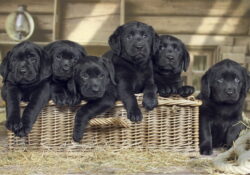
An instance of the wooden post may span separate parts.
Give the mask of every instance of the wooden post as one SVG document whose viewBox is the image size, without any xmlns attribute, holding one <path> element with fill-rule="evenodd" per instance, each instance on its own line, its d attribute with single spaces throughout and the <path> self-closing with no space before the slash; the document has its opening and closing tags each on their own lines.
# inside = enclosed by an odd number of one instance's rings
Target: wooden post
<svg viewBox="0 0 250 175">
<path fill-rule="evenodd" d="M 52 41 L 56 41 L 55 40 L 59 39 L 59 34 L 60 22 L 59 24 L 60 18 L 59 20 L 60 16 L 60 10 L 61 4 L 60 0 L 54 0 L 54 9 L 53 14 L 54 12 L 53 19 L 53 28 Z"/>
<path fill-rule="evenodd" d="M 120 0 L 120 25 L 123 25 L 125 22 L 125 0 Z"/>
</svg>

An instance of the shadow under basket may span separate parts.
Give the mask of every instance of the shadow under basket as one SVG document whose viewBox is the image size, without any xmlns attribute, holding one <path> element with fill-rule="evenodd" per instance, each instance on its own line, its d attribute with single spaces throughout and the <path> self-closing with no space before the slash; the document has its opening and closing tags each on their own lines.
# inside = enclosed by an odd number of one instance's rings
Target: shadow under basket
<svg viewBox="0 0 250 175">
<path fill-rule="evenodd" d="M 148 112 L 140 105 L 143 115 L 143 120 L 139 123 L 133 123 L 128 120 L 126 111 L 120 101 L 108 112 L 98 116 L 90 121 L 82 140 L 81 143 L 77 143 L 72 140 L 72 136 L 75 112 L 80 107 L 58 107 L 51 103 L 42 110 L 31 132 L 27 137 L 21 138 L 14 136 L 13 132 L 8 132 L 8 148 L 11 150 L 18 150 L 22 149 L 35 150 L 73 151 L 86 151 L 94 149 L 101 148 L 106 146 L 116 150 L 128 148 L 157 149 L 163 149 L 168 151 L 172 151 L 186 153 L 199 153 L 199 107 L 202 103 L 193 97 L 182 98 L 180 97 L 174 97 L 166 98 L 158 97 L 159 104 L 158 107 L 153 110 Z M 138 104 L 142 103 L 142 95 L 137 95 Z M 22 110 L 26 105 L 21 105 Z"/>
</svg>

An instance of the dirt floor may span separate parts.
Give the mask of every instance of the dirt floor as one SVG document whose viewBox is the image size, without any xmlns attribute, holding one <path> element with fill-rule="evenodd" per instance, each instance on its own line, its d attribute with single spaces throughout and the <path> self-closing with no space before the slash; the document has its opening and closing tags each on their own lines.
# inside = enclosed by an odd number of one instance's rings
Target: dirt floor
<svg viewBox="0 0 250 175">
<path fill-rule="evenodd" d="M 84 175 L 109 175 L 113 174 L 140 175 L 183 175 L 214 174 L 220 174 L 212 168 L 211 160 L 218 152 L 218 151 L 212 156 L 189 157 L 181 154 L 182 153 L 171 153 L 164 151 L 160 151 L 122 150 L 114 153 L 112 150 L 103 149 L 92 152 L 66 152 L 38 151 L 7 151 L 7 134 L 4 126 L 5 118 L 5 114 L 1 111 L 0 120 L 0 175 L 11 174 L 15 175 L 25 174 L 40 175 L 47 174 Z"/>
</svg>

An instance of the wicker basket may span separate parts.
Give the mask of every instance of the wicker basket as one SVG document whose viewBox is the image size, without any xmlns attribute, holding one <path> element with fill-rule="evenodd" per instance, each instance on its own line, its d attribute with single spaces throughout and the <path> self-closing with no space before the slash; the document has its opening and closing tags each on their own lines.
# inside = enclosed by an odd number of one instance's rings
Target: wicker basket
<svg viewBox="0 0 250 175">
<path fill-rule="evenodd" d="M 142 123 L 131 123 L 126 117 L 126 112 L 121 103 L 119 101 L 114 108 L 104 114 L 100 115 L 96 118 L 91 120 L 86 130 L 82 143 L 76 143 L 72 141 L 72 135 L 74 116 L 78 107 L 66 108 L 60 107 L 50 104 L 43 109 L 30 134 L 24 138 L 15 137 L 13 133 L 8 132 L 8 148 L 12 150 L 23 149 L 33 149 L 37 150 L 46 149 L 51 149 L 57 151 L 63 151 L 67 150 L 72 151 L 84 151 L 102 146 L 112 147 L 114 149 L 119 149 L 135 147 L 150 149 L 163 149 L 171 151 L 190 153 L 199 153 L 198 140 L 198 120 L 200 101 L 194 99 L 194 97 L 190 97 L 185 99 L 179 97 L 163 98 L 159 97 L 159 106 L 152 111 L 148 112 L 143 108 L 141 108 L 144 116 Z M 140 105 L 141 103 L 142 97 L 138 94 L 137 98 Z M 25 106 L 21 105 L 23 109 Z"/>
</svg>

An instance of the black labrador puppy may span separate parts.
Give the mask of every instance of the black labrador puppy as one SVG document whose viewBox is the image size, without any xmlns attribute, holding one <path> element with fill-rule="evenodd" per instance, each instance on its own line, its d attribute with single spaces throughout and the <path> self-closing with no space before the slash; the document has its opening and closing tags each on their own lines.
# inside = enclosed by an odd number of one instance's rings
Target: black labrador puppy
<svg viewBox="0 0 250 175">
<path fill-rule="evenodd" d="M 75 117 L 75 121 L 73 135 L 73 141 L 79 142 L 84 134 L 84 130 L 86 127 L 90 119 L 104 112 L 110 108 L 115 104 L 117 97 L 114 69 L 113 65 L 110 60 L 104 58 L 100 58 L 92 56 L 86 56 L 84 59 L 80 60 L 74 69 L 74 73 L 73 78 L 69 80 L 68 87 L 71 92 L 75 94 L 78 93 L 81 98 L 80 99 L 88 102 L 80 108 L 77 112 Z"/>
<path fill-rule="evenodd" d="M 70 93 L 67 86 L 68 80 L 72 78 L 73 73 L 73 69 L 77 62 L 82 59 L 86 56 L 86 52 L 84 48 L 78 44 L 74 42 L 66 40 L 59 40 L 61 41 L 56 41 L 52 43 L 51 43 L 44 48 L 47 52 L 52 62 L 52 78 L 51 93 L 51 97 L 55 104 L 61 106 L 68 105 L 73 106 L 71 105 L 76 105 L 80 103 L 80 97 L 79 97 L 75 94 Z"/>
<path fill-rule="evenodd" d="M 183 83 L 181 77 L 181 73 L 182 71 L 186 71 L 189 65 L 190 59 L 189 54 L 183 42 L 177 38 L 169 35 L 161 35 L 160 38 L 160 44 L 159 49 L 153 59 L 154 77 L 158 90 L 160 96 L 164 97 L 168 97 L 173 94 L 178 94 L 184 97 L 186 97 L 194 93 L 194 87 L 190 86 L 183 86 Z"/>
<path fill-rule="evenodd" d="M 198 97 L 202 100 L 202 105 L 200 108 L 200 150 L 201 154 L 208 155 L 212 154 L 212 148 L 224 146 L 227 147 L 231 147 L 233 143 L 237 138 L 240 132 L 244 128 L 243 124 L 239 123 L 242 119 L 242 111 L 244 104 L 245 99 L 250 86 L 250 77 L 246 69 L 239 64 L 229 59 L 227 59 L 218 63 L 213 66 L 206 72 L 202 78 L 201 83 L 201 92 Z"/>
<path fill-rule="evenodd" d="M 1 64 L 0 68 L 0 72 L 3 77 L 3 81 L 2 96 L 6 103 L 6 107 L 7 117 L 6 126 L 9 130 L 13 131 L 16 135 L 22 137 L 27 135 L 31 131 L 32 127 L 36 120 L 40 112 L 44 106 L 48 103 L 50 96 L 50 85 L 49 78 L 51 75 L 51 65 L 46 53 L 37 45 L 30 42 L 26 41 L 16 45 L 11 51 L 9 51 Z M 22 117 L 20 117 L 20 109 L 19 105 L 21 101 L 28 102 L 28 104 L 25 108 L 22 114 Z"/>
<path fill-rule="evenodd" d="M 119 98 L 123 103 L 127 111 L 127 115 L 130 120 L 134 122 L 141 121 L 143 116 L 138 106 L 136 98 L 134 94 L 143 92 L 143 105 L 147 110 L 151 110 L 157 106 L 157 89 L 154 80 L 153 76 L 152 55 L 157 51 L 159 44 L 159 37 L 151 26 L 140 22 L 129 22 L 129 23 L 119 26 L 109 38 L 109 44 L 112 50 L 106 53 L 105 56 L 111 59 L 114 65 L 115 69 L 115 79 L 117 83 L 117 86 Z"/>
</svg>

